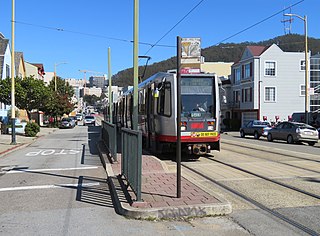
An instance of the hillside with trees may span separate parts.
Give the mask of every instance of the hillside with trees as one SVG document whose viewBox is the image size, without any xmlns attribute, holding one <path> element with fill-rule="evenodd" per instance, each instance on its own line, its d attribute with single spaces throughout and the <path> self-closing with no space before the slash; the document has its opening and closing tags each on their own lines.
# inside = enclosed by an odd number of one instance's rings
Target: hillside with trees
<svg viewBox="0 0 320 236">
<path fill-rule="evenodd" d="M 212 46 L 202 49 L 202 56 L 204 56 L 206 62 L 234 62 L 239 60 L 246 46 L 252 45 L 256 45 L 267 46 L 273 44 L 277 44 L 283 51 L 290 52 L 303 52 L 305 48 L 305 40 L 304 35 L 293 34 L 289 34 L 264 41 L 256 42 L 230 43 L 220 44 L 216 46 Z M 149 65 L 146 70 L 145 75 L 143 79 L 145 79 L 156 73 L 161 71 L 165 71 L 176 68 L 176 57 L 172 57 L 166 60 Z M 112 77 L 113 81 L 113 85 L 117 85 L 123 87 L 133 85 L 133 68 L 129 68 L 119 72 Z M 308 46 L 310 52 L 311 50 L 312 55 L 320 53 L 320 39 L 317 39 L 309 37 L 308 40 Z M 143 74 L 144 67 L 140 65 L 139 70 L 139 75 Z"/>
</svg>

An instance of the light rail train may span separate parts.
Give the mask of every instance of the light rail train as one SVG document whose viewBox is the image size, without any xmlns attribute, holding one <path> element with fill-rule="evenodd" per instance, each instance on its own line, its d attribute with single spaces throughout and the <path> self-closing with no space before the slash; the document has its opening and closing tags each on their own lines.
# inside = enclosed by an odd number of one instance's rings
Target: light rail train
<svg viewBox="0 0 320 236">
<path fill-rule="evenodd" d="M 181 130 L 181 147 L 182 151 L 197 158 L 213 150 L 220 150 L 220 100 L 218 78 L 215 74 L 181 74 L 181 122 L 180 126 Z M 175 150 L 177 139 L 177 75 L 174 73 L 166 73 L 160 72 L 147 79 L 138 85 L 138 127 L 142 134 L 144 147 L 149 149 L 157 153 L 164 153 Z M 132 128 L 133 94 L 133 88 L 123 94 L 114 105 L 114 122 L 120 127 Z"/>
</svg>

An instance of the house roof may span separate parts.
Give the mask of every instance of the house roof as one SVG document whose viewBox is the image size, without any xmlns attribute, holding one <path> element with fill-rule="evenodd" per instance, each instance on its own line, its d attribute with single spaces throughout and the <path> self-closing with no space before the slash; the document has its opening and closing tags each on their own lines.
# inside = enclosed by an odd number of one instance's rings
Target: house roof
<svg viewBox="0 0 320 236">
<path fill-rule="evenodd" d="M 0 78 L 2 77 L 3 69 L 4 57 L 3 55 L 5 54 L 7 47 L 9 43 L 9 40 L 4 38 L 2 34 L 1 33 L 0 40 L 0 56 L 1 54 L 0 59 Z"/>
<path fill-rule="evenodd" d="M 15 52 L 15 71 L 17 76 L 19 72 L 19 70 L 20 60 L 22 59 L 23 61 L 23 52 Z"/>
<path fill-rule="evenodd" d="M 45 74 L 44 67 L 42 63 L 29 63 L 37 67 L 38 69 L 38 73 L 40 76 L 44 76 Z"/>
<path fill-rule="evenodd" d="M 247 46 L 247 49 L 251 51 L 249 52 L 251 52 L 253 56 L 259 56 L 268 48 L 270 47 L 262 46 Z"/>
</svg>

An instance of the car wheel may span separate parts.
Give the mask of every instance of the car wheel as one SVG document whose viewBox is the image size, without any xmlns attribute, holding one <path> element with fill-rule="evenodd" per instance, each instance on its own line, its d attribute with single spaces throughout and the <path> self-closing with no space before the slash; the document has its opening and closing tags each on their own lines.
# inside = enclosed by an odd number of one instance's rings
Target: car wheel
<svg viewBox="0 0 320 236">
<path fill-rule="evenodd" d="M 240 133 L 241 138 L 244 138 L 245 136 L 245 134 L 243 130 L 241 130 Z"/>
<path fill-rule="evenodd" d="M 270 143 L 271 142 L 273 141 L 272 135 L 269 133 L 268 132 L 267 139 Z"/>
<path fill-rule="evenodd" d="M 313 146 L 317 143 L 315 142 L 308 142 L 308 143 L 309 146 Z"/>
<path fill-rule="evenodd" d="M 254 137 L 255 139 L 259 139 L 259 135 L 257 131 L 254 132 Z"/>
<path fill-rule="evenodd" d="M 294 143 L 292 135 L 289 135 L 287 138 L 287 143 L 289 144 L 293 144 Z"/>
</svg>

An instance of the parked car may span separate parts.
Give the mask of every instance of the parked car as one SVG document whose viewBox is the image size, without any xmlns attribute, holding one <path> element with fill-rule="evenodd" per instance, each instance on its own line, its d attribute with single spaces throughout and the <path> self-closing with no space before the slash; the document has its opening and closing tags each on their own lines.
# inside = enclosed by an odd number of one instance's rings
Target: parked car
<svg viewBox="0 0 320 236">
<path fill-rule="evenodd" d="M 77 121 L 82 121 L 83 117 L 82 114 L 78 114 L 80 113 L 76 114 Z"/>
<path fill-rule="evenodd" d="M 78 123 L 77 117 L 75 116 L 69 116 L 69 118 L 73 119 L 75 123 L 76 126 Z"/>
<path fill-rule="evenodd" d="M 267 121 L 252 120 L 240 128 L 240 135 L 243 139 L 246 135 L 250 135 L 254 136 L 255 139 L 259 139 L 263 134 L 264 128 L 266 127 L 270 127 L 270 123 Z"/>
<path fill-rule="evenodd" d="M 75 126 L 75 120 L 73 118 L 67 117 L 69 118 L 63 118 L 61 119 L 59 128 L 74 128 Z"/>
<path fill-rule="evenodd" d="M 297 142 L 305 142 L 312 146 L 316 144 L 318 142 L 319 138 L 317 129 L 305 123 L 291 122 L 287 121 L 289 122 L 282 122 L 278 124 L 270 130 L 268 132 L 267 138 L 270 142 L 274 140 L 283 140 L 287 141 L 287 143 L 291 144 Z"/>
<path fill-rule="evenodd" d="M 96 121 L 94 116 L 90 115 L 89 115 L 85 116 L 85 117 L 83 121 L 83 125 L 85 126 L 87 125 L 91 125 L 95 126 Z"/>
</svg>

